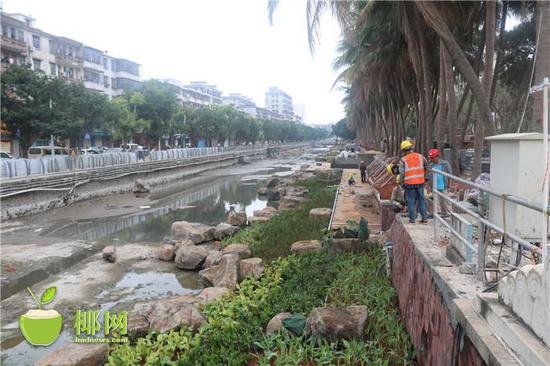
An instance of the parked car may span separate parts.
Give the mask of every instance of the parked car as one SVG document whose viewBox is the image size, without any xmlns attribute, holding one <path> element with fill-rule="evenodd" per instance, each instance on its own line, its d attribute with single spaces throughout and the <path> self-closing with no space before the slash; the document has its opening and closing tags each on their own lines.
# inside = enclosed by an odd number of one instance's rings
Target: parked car
<svg viewBox="0 0 550 366">
<path fill-rule="evenodd" d="M 11 159 L 13 158 L 10 153 L 4 152 L 0 152 L 0 159 Z"/>
<path fill-rule="evenodd" d="M 135 143 L 127 143 L 121 146 L 121 148 L 126 152 L 132 151 L 136 151 L 139 145 Z"/>
<path fill-rule="evenodd" d="M 54 156 L 69 155 L 67 149 L 57 146 L 36 146 L 28 148 L 27 154 L 28 158 L 36 158 L 49 157 Z"/>
<path fill-rule="evenodd" d="M 91 148 L 82 149 L 81 152 L 81 154 L 99 154 L 103 152 L 103 151 L 93 147 L 89 147 Z"/>
</svg>

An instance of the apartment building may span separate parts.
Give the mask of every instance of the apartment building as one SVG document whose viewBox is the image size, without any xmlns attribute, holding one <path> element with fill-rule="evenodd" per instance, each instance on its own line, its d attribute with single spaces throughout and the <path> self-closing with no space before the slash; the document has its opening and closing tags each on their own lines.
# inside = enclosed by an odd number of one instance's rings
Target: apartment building
<svg viewBox="0 0 550 366">
<path fill-rule="evenodd" d="M 270 87 L 265 94 L 265 105 L 267 109 L 280 115 L 283 119 L 288 120 L 294 120 L 294 111 L 293 106 L 292 97 L 277 87 Z"/>
<path fill-rule="evenodd" d="M 223 96 L 223 104 L 226 105 L 231 105 L 233 106 L 237 109 L 249 108 L 254 107 L 256 106 L 255 102 L 249 97 L 246 96 L 239 93 L 231 93 L 227 96 Z"/>
<path fill-rule="evenodd" d="M 219 105 L 223 104 L 222 92 L 214 85 L 210 85 L 204 81 L 192 81 L 183 87 L 193 90 L 210 96 L 210 104 Z"/>
<path fill-rule="evenodd" d="M 178 99 L 182 105 L 191 107 L 196 108 L 200 108 L 205 106 L 214 104 L 212 102 L 213 96 L 200 90 L 190 88 L 183 83 L 177 80 L 171 79 L 165 79 L 164 82 L 173 86 L 176 93 Z"/>
<path fill-rule="evenodd" d="M 130 60 L 112 57 L 105 52 L 66 37 L 56 36 L 43 31 L 35 27 L 33 18 L 22 14 L 11 14 L 1 13 L 2 33 L 0 51 L 2 69 L 12 64 L 29 64 L 35 70 L 40 70 L 49 75 L 61 78 L 70 82 L 83 82 L 86 88 L 102 93 L 111 98 L 138 87 L 140 82 L 140 65 Z"/>
</svg>

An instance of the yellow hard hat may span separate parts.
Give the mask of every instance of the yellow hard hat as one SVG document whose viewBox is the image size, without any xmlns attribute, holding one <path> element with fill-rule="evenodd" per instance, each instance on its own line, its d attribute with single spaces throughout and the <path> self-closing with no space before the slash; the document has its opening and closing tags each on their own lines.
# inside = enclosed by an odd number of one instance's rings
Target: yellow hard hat
<svg viewBox="0 0 550 366">
<path fill-rule="evenodd" d="M 401 150 L 405 150 L 410 148 L 412 147 L 412 143 L 408 140 L 404 140 L 401 144 Z"/>
<path fill-rule="evenodd" d="M 386 171 L 391 175 L 393 175 L 392 171 L 393 163 L 389 163 L 391 164 L 387 165 Z"/>
<path fill-rule="evenodd" d="M 359 163 L 364 163 L 364 161 L 362 161 Z"/>
</svg>

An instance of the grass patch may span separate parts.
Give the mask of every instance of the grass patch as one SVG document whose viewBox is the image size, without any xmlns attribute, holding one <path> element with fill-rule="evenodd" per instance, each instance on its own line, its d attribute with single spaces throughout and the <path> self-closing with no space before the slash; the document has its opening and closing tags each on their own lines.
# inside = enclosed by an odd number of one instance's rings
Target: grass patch
<svg viewBox="0 0 550 366">
<path fill-rule="evenodd" d="M 245 365 L 251 359 L 256 359 L 259 365 L 403 365 L 414 364 L 414 355 L 410 341 L 399 320 L 395 292 L 387 279 L 377 273 L 384 260 L 379 248 L 374 247 L 371 251 L 360 255 L 347 254 L 331 255 L 324 251 L 300 256 L 293 255 L 275 260 L 266 268 L 266 272 L 260 280 L 248 278 L 239 285 L 235 295 L 206 305 L 202 310 L 208 320 L 195 335 L 184 329 L 164 335 L 152 334 L 138 341 L 136 345 L 121 345 L 116 347 L 109 357 L 108 364 L 113 365 Z M 355 304 L 366 304 L 369 309 L 369 317 L 366 341 L 357 340 L 333 342 L 317 341 L 303 337 L 292 337 L 282 334 L 265 337 L 262 332 L 269 320 L 279 312 L 288 311 L 308 314 L 314 307 L 326 305 L 345 306 Z"/>
<path fill-rule="evenodd" d="M 317 176 L 304 180 L 295 183 L 308 189 L 307 196 L 308 200 L 300 204 L 297 209 L 283 211 L 268 222 L 262 223 L 256 223 L 249 227 L 240 231 L 234 236 L 223 241 L 223 245 L 238 243 L 248 244 L 254 257 L 259 257 L 269 260 L 290 254 L 290 244 L 302 240 L 321 240 L 328 223 L 324 223 L 308 218 L 309 212 L 312 208 L 325 207 L 332 208 L 336 189 L 334 185 L 340 182 L 340 174 L 319 173 Z"/>
</svg>

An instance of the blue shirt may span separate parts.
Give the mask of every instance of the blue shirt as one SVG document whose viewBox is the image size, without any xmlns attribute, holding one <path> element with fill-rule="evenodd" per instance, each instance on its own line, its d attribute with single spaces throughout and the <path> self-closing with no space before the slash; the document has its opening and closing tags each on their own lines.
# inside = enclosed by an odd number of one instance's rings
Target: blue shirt
<svg viewBox="0 0 550 366">
<path fill-rule="evenodd" d="M 440 174 L 436 174 L 436 188 L 438 191 L 442 191 L 445 189 L 445 185 L 444 176 Z M 440 170 L 444 170 L 443 166 L 441 163 L 437 164 L 433 164 L 434 163 L 431 164 L 432 168 Z"/>
</svg>

